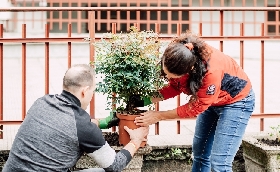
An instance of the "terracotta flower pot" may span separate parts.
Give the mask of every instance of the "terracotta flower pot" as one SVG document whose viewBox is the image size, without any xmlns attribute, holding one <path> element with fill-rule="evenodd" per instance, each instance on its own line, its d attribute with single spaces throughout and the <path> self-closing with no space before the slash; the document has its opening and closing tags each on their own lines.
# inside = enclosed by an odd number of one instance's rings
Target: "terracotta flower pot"
<svg viewBox="0 0 280 172">
<path fill-rule="evenodd" d="M 133 115 L 121 114 L 117 114 L 117 116 L 120 120 L 119 125 L 119 143 L 124 146 L 130 142 L 130 137 L 126 130 L 125 131 L 124 126 L 126 126 L 131 129 L 135 129 L 141 127 L 134 123 L 135 118 L 141 115 Z M 146 143 L 146 141 L 143 141 L 140 146 L 141 147 L 145 147 Z"/>
</svg>

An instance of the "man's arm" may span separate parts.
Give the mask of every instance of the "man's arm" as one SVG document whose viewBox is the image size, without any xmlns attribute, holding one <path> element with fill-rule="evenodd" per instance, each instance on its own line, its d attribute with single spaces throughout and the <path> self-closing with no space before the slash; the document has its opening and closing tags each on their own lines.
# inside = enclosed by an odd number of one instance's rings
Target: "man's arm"
<svg viewBox="0 0 280 172">
<path fill-rule="evenodd" d="M 119 122 L 119 120 L 116 115 L 116 112 L 110 112 L 110 115 L 105 118 L 97 120 L 98 121 L 94 121 L 100 129 L 108 129 L 114 126 L 117 126 Z"/>
<path fill-rule="evenodd" d="M 78 116 L 79 119 L 76 118 L 77 132 L 79 143 L 80 148 L 91 157 L 92 157 L 99 166 L 105 169 L 113 171 L 120 171 L 124 169 L 130 161 L 131 161 L 132 157 L 139 147 L 144 138 L 143 136 L 141 141 L 138 136 L 131 138 L 131 142 L 128 144 L 121 150 L 117 154 L 109 145 L 105 140 L 100 129 L 97 125 L 90 121 L 90 117 L 87 113 L 87 117 L 82 115 Z"/>
</svg>

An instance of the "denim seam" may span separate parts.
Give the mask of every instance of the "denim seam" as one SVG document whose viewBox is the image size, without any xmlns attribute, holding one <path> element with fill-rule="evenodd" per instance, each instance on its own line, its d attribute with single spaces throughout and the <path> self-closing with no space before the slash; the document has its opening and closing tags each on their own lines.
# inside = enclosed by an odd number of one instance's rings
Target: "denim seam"
<svg viewBox="0 0 280 172">
<path fill-rule="evenodd" d="M 241 117 L 244 117 L 244 113 L 245 109 L 246 100 L 244 100 L 242 109 L 242 113 Z M 232 140 L 231 143 L 227 152 L 227 155 L 225 159 L 225 162 L 227 162 L 228 158 L 228 154 L 233 143 L 233 142 Z M 235 135 L 237 130 L 237 129 L 239 126 L 241 122 L 241 118 L 239 118 L 239 122 L 235 129 Z M 234 136 L 233 135 L 232 139 L 233 141 Z"/>
<path fill-rule="evenodd" d="M 215 122 L 216 124 L 217 120 L 217 117 L 214 122 L 212 124 L 209 131 L 207 136 L 208 136 L 207 138 L 208 138 L 211 132 L 213 128 Z M 204 155 L 205 148 L 206 146 L 206 142 L 209 140 L 207 139 L 206 140 L 203 148 L 201 158 L 203 154 Z M 201 165 L 200 166 L 200 172 L 201 170 Z M 211 169 L 211 165 L 210 163 L 210 167 Z M 201 164 L 201 162 L 199 163 Z"/>
</svg>

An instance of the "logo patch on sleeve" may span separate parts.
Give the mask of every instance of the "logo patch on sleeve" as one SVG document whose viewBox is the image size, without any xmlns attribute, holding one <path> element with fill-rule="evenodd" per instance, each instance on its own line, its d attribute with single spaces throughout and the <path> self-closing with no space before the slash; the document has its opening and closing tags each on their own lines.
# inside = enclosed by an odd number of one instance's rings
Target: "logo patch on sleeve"
<svg viewBox="0 0 280 172">
<path fill-rule="evenodd" d="M 214 95 L 216 87 L 214 86 L 216 85 L 212 85 L 208 86 L 206 93 L 208 95 Z"/>
</svg>

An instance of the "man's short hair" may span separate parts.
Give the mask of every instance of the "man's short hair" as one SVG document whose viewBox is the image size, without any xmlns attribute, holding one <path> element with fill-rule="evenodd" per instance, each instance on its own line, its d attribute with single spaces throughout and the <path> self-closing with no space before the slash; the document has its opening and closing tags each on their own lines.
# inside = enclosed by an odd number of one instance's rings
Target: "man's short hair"
<svg viewBox="0 0 280 172">
<path fill-rule="evenodd" d="M 63 89 L 68 90 L 75 90 L 81 87 L 88 86 L 93 86 L 94 69 L 90 65 L 84 64 L 78 64 L 74 65 L 66 71 L 66 72 L 63 79 Z"/>
</svg>

